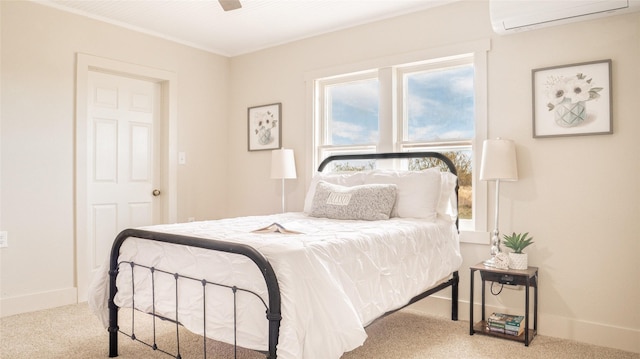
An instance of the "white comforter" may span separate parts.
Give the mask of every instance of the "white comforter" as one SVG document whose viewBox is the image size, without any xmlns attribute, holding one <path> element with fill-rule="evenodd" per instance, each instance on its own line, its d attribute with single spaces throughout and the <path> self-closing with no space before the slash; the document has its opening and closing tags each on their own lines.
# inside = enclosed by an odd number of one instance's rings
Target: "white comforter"
<svg viewBox="0 0 640 359">
<path fill-rule="evenodd" d="M 221 220 L 154 226 L 146 229 L 249 244 L 264 254 L 276 272 L 282 297 L 282 318 L 277 353 L 279 358 L 331 359 L 362 345 L 366 338 L 364 327 L 385 312 L 401 307 L 412 298 L 459 268 L 462 262 L 456 228 L 448 221 L 427 222 L 420 220 L 395 218 L 385 221 L 351 221 L 314 218 L 301 213 L 286 213 L 277 215 L 233 218 Z M 267 302 L 266 286 L 261 274 L 254 264 L 244 257 L 198 249 L 130 238 L 121 247 L 120 260 L 131 260 L 185 275 L 226 283 L 255 291 Z M 238 345 L 266 351 L 268 332 L 264 306 L 250 294 L 238 293 Z M 208 285 L 207 290 L 207 337 L 233 343 L 233 317 L 230 291 Z M 202 334 L 202 286 L 199 282 L 180 283 L 179 321 L 192 332 Z M 173 277 L 155 272 L 156 313 L 171 318 L 175 317 L 175 293 Z M 89 301 L 92 309 L 108 326 L 108 278 L 106 264 L 103 273 L 93 280 Z M 148 270 L 135 270 L 135 306 L 141 310 L 151 312 L 151 287 Z M 131 307 L 131 270 L 122 266 L 117 281 L 119 290 L 114 302 L 121 307 Z M 255 229 L 269 225 L 274 221 L 305 234 L 251 233 Z"/>
</svg>

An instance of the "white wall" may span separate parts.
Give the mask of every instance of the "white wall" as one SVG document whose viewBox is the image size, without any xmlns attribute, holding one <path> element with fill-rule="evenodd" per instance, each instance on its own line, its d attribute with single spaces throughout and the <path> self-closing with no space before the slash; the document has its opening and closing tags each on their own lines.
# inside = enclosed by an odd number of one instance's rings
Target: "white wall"
<svg viewBox="0 0 640 359">
<path fill-rule="evenodd" d="M 283 102 L 283 146 L 295 149 L 299 180 L 287 181 L 288 209 L 302 209 L 306 182 L 312 170 L 308 152 L 311 141 L 305 134 L 308 106 L 304 81 L 306 73 L 336 66 L 487 38 L 491 39 L 492 47 L 488 54 L 488 80 L 489 136 L 511 138 L 517 142 L 520 181 L 504 184 L 501 189 L 501 233 L 530 231 L 537 241 L 528 251 L 531 265 L 540 266 L 540 333 L 640 352 L 640 263 L 640 160 L 638 84 L 640 80 L 640 15 L 635 13 L 504 36 L 495 35 L 491 29 L 487 2 L 465 1 L 443 7 L 300 41 L 231 59 L 231 81 L 229 175 L 237 179 L 230 183 L 229 215 L 240 215 L 276 212 L 279 207 L 279 182 L 269 179 L 269 152 L 246 152 L 246 107 L 274 102 Z M 614 135 L 532 139 L 531 69 L 602 59 L 613 59 L 613 91 Z M 489 245 L 462 244 L 464 263 L 461 269 L 461 303 L 469 303 L 469 266 L 486 259 Z M 523 311 L 523 291 L 506 290 L 499 298 L 488 298 L 489 309 L 505 309 L 518 313 Z M 468 320 L 468 304 L 461 304 L 461 317 Z M 440 314 L 445 315 L 448 307 L 436 304 Z M 479 288 L 475 302 L 480 303 Z M 494 209 L 492 199 L 487 207 Z"/>
<path fill-rule="evenodd" d="M 489 52 L 489 136 L 513 138 L 518 144 L 520 181 L 501 186 L 501 232 L 530 231 L 537 240 L 529 252 L 531 264 L 540 267 L 540 333 L 640 352 L 640 280 L 640 161 L 638 84 L 640 80 L 640 14 L 619 16 L 505 36 L 494 35 L 491 30 L 486 1 L 463 1 L 443 7 L 320 36 L 250 54 L 228 59 L 27 2 L 1 2 L 1 178 L 0 229 L 9 231 L 10 248 L 0 249 L 0 309 L 2 314 L 69 303 L 74 300 L 74 80 L 76 51 L 176 72 L 178 80 L 178 150 L 187 152 L 188 164 L 178 168 L 178 220 L 278 212 L 280 208 L 280 182 L 269 178 L 270 152 L 247 152 L 247 106 L 283 102 L 283 146 L 295 149 L 299 179 L 287 181 L 288 210 L 301 210 L 305 193 L 306 176 L 313 170 L 306 156 L 309 144 L 304 75 L 310 71 L 490 37 L 493 49 Z M 536 139 L 531 138 L 531 69 L 607 58 L 613 59 L 614 135 Z M 489 245 L 462 244 L 464 263 L 461 269 L 461 318 L 466 320 L 469 282 L 468 266 L 486 258 Z M 522 292 L 513 291 L 488 300 L 492 307 L 521 311 Z M 435 312 L 445 316 L 447 309 L 434 299 Z M 45 296 L 52 299 L 43 304 L 36 301 Z"/>
<path fill-rule="evenodd" d="M 76 56 L 78 52 L 174 72 L 177 78 L 178 126 L 178 150 L 187 152 L 187 164 L 178 167 L 178 221 L 184 221 L 189 217 L 201 219 L 225 216 L 226 190 L 213 190 L 226 187 L 227 177 L 224 170 L 227 160 L 227 117 L 229 60 L 223 57 L 25 1 L 1 1 L 0 5 L 2 38 L 1 72 L 2 76 L 1 143 L 1 229 L 9 233 L 9 247 L 0 249 L 0 302 L 2 315 L 76 302 L 74 197 L 75 119 L 75 90 Z"/>
</svg>

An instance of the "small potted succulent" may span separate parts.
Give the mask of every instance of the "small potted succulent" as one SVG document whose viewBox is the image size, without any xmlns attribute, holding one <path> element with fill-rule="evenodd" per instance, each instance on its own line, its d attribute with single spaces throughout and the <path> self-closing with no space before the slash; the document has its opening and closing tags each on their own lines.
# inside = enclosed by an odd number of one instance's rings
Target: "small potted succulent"
<svg viewBox="0 0 640 359">
<path fill-rule="evenodd" d="M 504 246 L 513 250 L 514 251 L 509 253 L 509 267 L 513 269 L 523 270 L 528 268 L 528 258 L 527 254 L 522 252 L 525 248 L 534 243 L 533 241 L 533 237 L 528 237 L 529 232 L 517 234 L 515 232 L 511 235 L 504 235 Z"/>
</svg>

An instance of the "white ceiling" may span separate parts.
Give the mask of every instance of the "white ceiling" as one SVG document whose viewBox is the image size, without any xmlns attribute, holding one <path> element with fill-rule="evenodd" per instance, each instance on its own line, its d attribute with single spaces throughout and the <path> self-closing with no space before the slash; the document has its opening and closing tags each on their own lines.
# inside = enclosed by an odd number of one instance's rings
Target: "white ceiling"
<svg viewBox="0 0 640 359">
<path fill-rule="evenodd" d="M 225 56 L 235 56 L 313 36 L 450 3 L 457 0 L 241 0 L 242 8 L 227 12 L 223 11 L 217 0 L 33 0 L 35 2 L 121 26 Z"/>
</svg>

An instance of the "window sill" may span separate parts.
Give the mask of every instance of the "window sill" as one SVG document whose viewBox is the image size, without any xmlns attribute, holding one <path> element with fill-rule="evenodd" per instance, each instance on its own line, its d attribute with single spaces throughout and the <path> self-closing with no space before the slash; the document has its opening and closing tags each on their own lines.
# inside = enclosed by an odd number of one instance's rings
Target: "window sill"
<svg viewBox="0 0 640 359">
<path fill-rule="evenodd" d="M 490 239 L 489 232 L 475 231 L 470 231 L 462 230 L 460 233 L 460 242 L 463 243 L 481 244 L 488 245 Z"/>
</svg>

